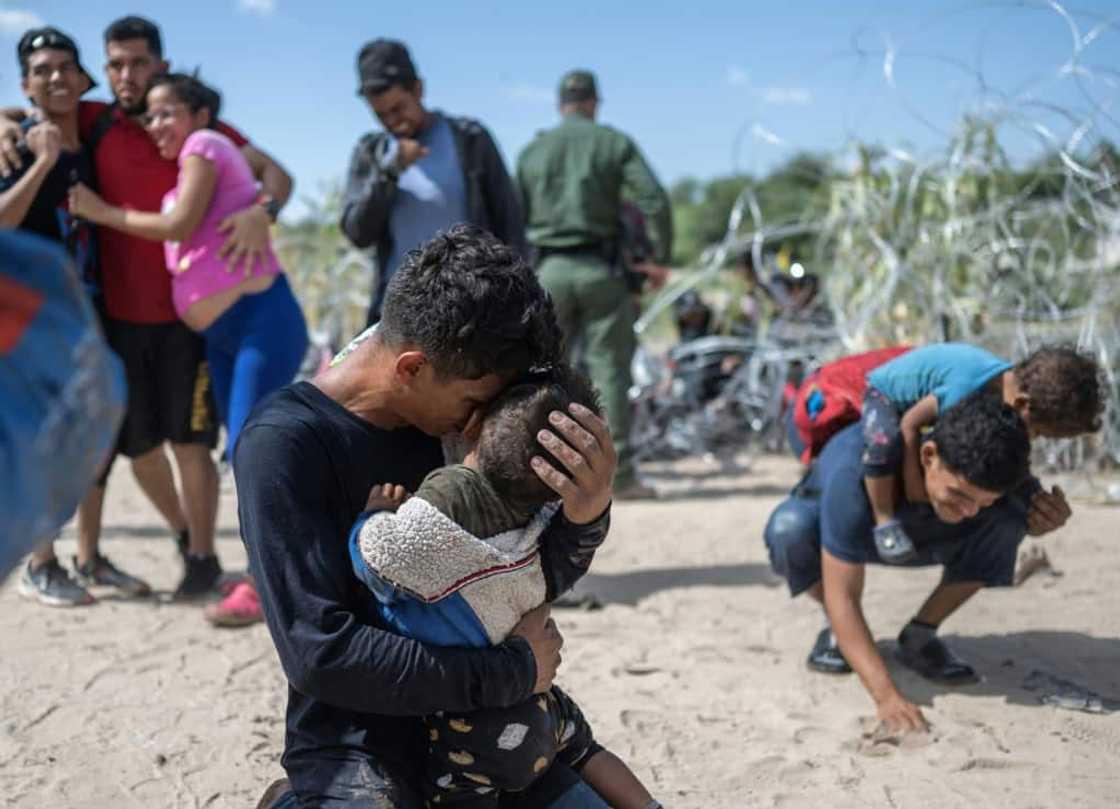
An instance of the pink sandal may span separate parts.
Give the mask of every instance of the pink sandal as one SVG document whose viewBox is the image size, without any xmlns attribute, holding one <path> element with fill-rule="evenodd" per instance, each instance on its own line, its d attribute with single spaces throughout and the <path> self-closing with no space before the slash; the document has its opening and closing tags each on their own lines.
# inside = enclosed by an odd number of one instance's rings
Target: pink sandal
<svg viewBox="0 0 1120 809">
<path fill-rule="evenodd" d="M 242 627 L 251 625 L 263 620 L 259 597 L 252 581 L 247 579 L 236 584 L 224 599 L 207 607 L 204 612 L 207 620 L 215 626 L 224 627 Z"/>
</svg>

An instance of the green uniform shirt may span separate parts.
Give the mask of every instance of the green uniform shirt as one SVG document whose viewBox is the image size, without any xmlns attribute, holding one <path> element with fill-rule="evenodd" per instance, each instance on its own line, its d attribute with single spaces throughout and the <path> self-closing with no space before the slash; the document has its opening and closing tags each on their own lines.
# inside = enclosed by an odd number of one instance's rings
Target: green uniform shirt
<svg viewBox="0 0 1120 809">
<path fill-rule="evenodd" d="M 538 247 L 565 248 L 601 245 L 618 239 L 620 223 L 620 199 L 630 199 L 644 215 L 658 262 L 667 264 L 671 250 L 672 224 L 669 198 L 635 144 L 628 136 L 612 128 L 598 124 L 579 113 L 571 113 L 555 128 L 541 132 L 523 151 L 518 161 L 517 179 L 521 194 L 529 242 Z"/>
</svg>

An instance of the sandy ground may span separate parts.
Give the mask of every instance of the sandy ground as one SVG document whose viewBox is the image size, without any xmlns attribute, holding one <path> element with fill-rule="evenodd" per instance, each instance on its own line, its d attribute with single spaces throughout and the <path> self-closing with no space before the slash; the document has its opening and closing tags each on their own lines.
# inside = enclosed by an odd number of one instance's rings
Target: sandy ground
<svg viewBox="0 0 1120 809">
<path fill-rule="evenodd" d="M 916 747 L 861 743 L 861 720 L 872 708 L 856 679 L 810 673 L 803 661 L 822 619 L 811 602 L 792 600 L 769 572 L 761 534 L 767 515 L 796 478 L 794 463 L 766 457 L 747 473 L 723 474 L 700 461 L 650 467 L 649 474 L 669 495 L 660 503 L 618 505 L 612 534 L 586 585 L 608 603 L 600 612 L 564 611 L 558 619 L 568 641 L 560 681 L 582 704 L 603 742 L 628 760 L 668 807 L 1007 807 L 1035 809 L 1120 806 L 1120 713 L 1095 715 L 1043 705 L 1032 685 L 1047 674 L 1120 699 L 1120 509 L 1081 501 L 1072 524 L 1044 542 L 1061 576 L 1036 575 L 1019 588 L 983 593 L 947 624 L 942 634 L 985 674 L 983 683 L 954 690 L 927 683 L 892 666 L 905 691 L 922 704 L 934 727 L 932 743 Z M 266 784 L 280 774 L 285 684 L 265 628 L 213 631 L 194 606 L 104 598 L 94 607 L 66 612 L 20 600 L 11 579 L 0 588 L 0 804 L 12 807 L 251 807 Z M 166 592 L 180 572 L 170 538 L 120 463 L 112 479 L 104 550 L 127 569 L 143 574 Z M 865 607 L 884 650 L 935 581 L 936 571 L 876 570 L 869 575 Z M 235 498 L 227 479 L 223 484 L 219 549 L 229 569 L 245 565 L 236 527 Z M 73 553 L 73 528 L 66 529 L 59 553 Z"/>
</svg>

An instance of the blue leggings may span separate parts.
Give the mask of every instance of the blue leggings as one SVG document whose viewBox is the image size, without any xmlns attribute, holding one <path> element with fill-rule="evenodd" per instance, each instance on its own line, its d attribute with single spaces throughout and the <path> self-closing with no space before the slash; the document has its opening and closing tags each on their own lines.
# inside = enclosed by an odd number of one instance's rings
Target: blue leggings
<svg viewBox="0 0 1120 809">
<path fill-rule="evenodd" d="M 220 417 L 227 430 L 227 452 L 231 458 L 240 431 L 253 407 L 261 398 L 292 381 L 307 353 L 308 341 L 305 319 L 285 277 L 282 272 L 267 290 L 242 297 L 203 332 L 215 400 Z"/>
</svg>

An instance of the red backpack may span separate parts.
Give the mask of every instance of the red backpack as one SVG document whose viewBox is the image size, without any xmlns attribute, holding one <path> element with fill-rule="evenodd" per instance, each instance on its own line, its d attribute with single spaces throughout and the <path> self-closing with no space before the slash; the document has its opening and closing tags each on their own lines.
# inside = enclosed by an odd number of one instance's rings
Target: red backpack
<svg viewBox="0 0 1120 809">
<path fill-rule="evenodd" d="M 848 356 L 825 365 L 806 379 L 798 390 L 794 403 L 793 421 L 798 434 L 805 446 L 800 460 L 806 465 L 815 457 L 834 434 L 861 417 L 863 396 L 867 386 L 867 375 L 873 370 L 910 350 L 912 346 L 899 346 Z"/>
</svg>

